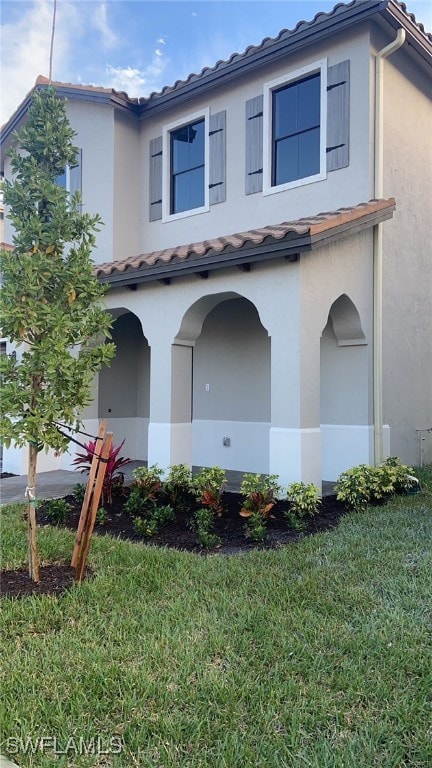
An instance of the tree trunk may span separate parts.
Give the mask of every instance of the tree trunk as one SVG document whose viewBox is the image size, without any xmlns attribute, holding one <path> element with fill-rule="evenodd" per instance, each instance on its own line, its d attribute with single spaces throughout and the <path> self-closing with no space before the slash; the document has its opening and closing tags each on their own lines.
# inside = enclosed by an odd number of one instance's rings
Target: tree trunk
<svg viewBox="0 0 432 768">
<path fill-rule="evenodd" d="M 36 582 L 40 582 L 39 569 L 39 561 L 37 547 L 36 516 L 36 491 L 35 487 L 36 481 L 37 453 L 38 455 L 37 445 L 29 442 L 28 479 L 28 486 L 27 490 L 28 504 L 28 538 L 29 560 L 29 574 L 32 580 Z"/>
</svg>

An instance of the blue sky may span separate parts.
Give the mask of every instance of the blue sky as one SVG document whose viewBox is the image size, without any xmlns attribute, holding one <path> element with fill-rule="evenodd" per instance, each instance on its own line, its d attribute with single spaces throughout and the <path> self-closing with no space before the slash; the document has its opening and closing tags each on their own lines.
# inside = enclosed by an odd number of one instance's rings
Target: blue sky
<svg viewBox="0 0 432 768">
<path fill-rule="evenodd" d="M 266 36 L 275 37 L 282 28 L 293 28 L 300 19 L 310 20 L 317 12 L 330 10 L 336 2 L 331 0 L 203 0 L 57 0 L 56 31 L 54 45 L 53 78 L 61 81 L 105 86 L 127 91 L 132 96 L 144 96 L 215 63 L 219 59 L 227 59 L 233 52 L 242 52 L 248 45 L 257 44 Z M 38 74 L 48 75 L 53 5 L 53 0 L 1 0 L 1 83 L 0 124 L 6 121 L 32 86 Z M 425 27 L 432 32 L 432 3 L 428 0 L 407 0 L 408 8 Z"/>
</svg>

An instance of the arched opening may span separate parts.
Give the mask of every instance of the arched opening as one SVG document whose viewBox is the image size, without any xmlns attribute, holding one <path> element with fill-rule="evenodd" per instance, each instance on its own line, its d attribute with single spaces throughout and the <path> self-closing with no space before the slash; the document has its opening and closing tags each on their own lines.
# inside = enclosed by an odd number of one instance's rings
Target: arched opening
<svg viewBox="0 0 432 768">
<path fill-rule="evenodd" d="M 201 300 L 201 307 L 195 306 L 195 329 L 198 333 L 193 350 L 192 403 L 192 465 L 197 466 L 211 466 L 216 464 L 228 470 L 256 472 L 268 472 L 269 458 L 268 454 L 271 394 L 270 379 L 270 339 L 260 320 L 257 309 L 250 301 L 237 295 L 224 295 L 205 297 L 211 301 Z"/>
<path fill-rule="evenodd" d="M 127 311 L 118 310 L 112 313 L 115 317 L 112 328 L 112 340 L 116 345 L 116 353 L 109 367 L 102 367 L 99 376 L 98 399 L 98 418 L 106 418 L 108 429 L 113 431 L 116 446 L 125 438 L 125 445 L 121 453 L 133 459 L 146 460 L 148 455 L 148 432 L 150 397 L 150 349 L 139 320 L 134 314 Z"/>
<path fill-rule="evenodd" d="M 367 341 L 363 331 L 359 312 L 349 297 L 344 293 L 331 306 L 326 325 L 321 336 L 320 353 L 320 395 L 323 481 L 334 481 L 342 471 L 357 464 L 369 461 L 370 435 L 369 363 Z"/>
</svg>

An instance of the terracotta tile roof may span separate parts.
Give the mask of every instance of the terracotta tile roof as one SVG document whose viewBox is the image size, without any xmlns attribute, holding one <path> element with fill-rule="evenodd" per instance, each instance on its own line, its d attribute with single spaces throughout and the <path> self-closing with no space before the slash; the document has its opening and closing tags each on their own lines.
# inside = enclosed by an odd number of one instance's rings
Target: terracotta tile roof
<svg viewBox="0 0 432 768">
<path fill-rule="evenodd" d="M 129 97 L 127 93 L 123 91 L 116 91 L 115 89 L 106 87 L 83 84 L 79 84 L 67 82 L 55 81 L 51 81 L 53 86 L 65 88 L 69 88 L 86 92 L 93 92 L 105 94 L 115 94 L 121 96 L 130 103 L 136 104 L 140 101 L 138 98 Z M 35 82 L 35 87 L 39 85 L 48 85 L 50 81 L 48 78 L 42 75 L 38 75 Z"/>
<path fill-rule="evenodd" d="M 159 267 L 158 272 L 168 273 L 170 266 L 199 260 L 200 269 L 211 269 L 216 261 L 221 266 L 221 257 L 234 253 L 239 256 L 264 246 L 269 250 L 278 243 L 300 250 L 311 250 L 315 242 L 321 242 L 331 235 L 343 235 L 362 225 L 371 226 L 375 223 L 391 216 L 395 207 L 394 197 L 387 200 L 371 200 L 352 207 L 317 214 L 313 216 L 215 238 L 142 254 L 138 256 L 106 263 L 95 265 L 95 272 L 98 278 L 110 282 L 118 282 L 119 276 L 123 275 L 133 281 L 134 275 L 154 272 L 154 267 Z"/>
</svg>

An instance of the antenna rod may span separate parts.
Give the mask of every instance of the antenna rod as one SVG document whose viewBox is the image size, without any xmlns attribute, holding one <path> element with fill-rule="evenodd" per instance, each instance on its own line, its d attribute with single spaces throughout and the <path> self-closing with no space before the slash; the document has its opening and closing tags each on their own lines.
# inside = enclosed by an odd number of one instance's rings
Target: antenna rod
<svg viewBox="0 0 432 768">
<path fill-rule="evenodd" d="M 53 16 L 52 25 L 51 42 L 50 46 L 49 69 L 49 82 L 51 85 L 52 77 L 52 70 L 53 52 L 54 42 L 55 26 L 56 14 L 57 0 L 54 0 L 53 5 Z"/>
</svg>

